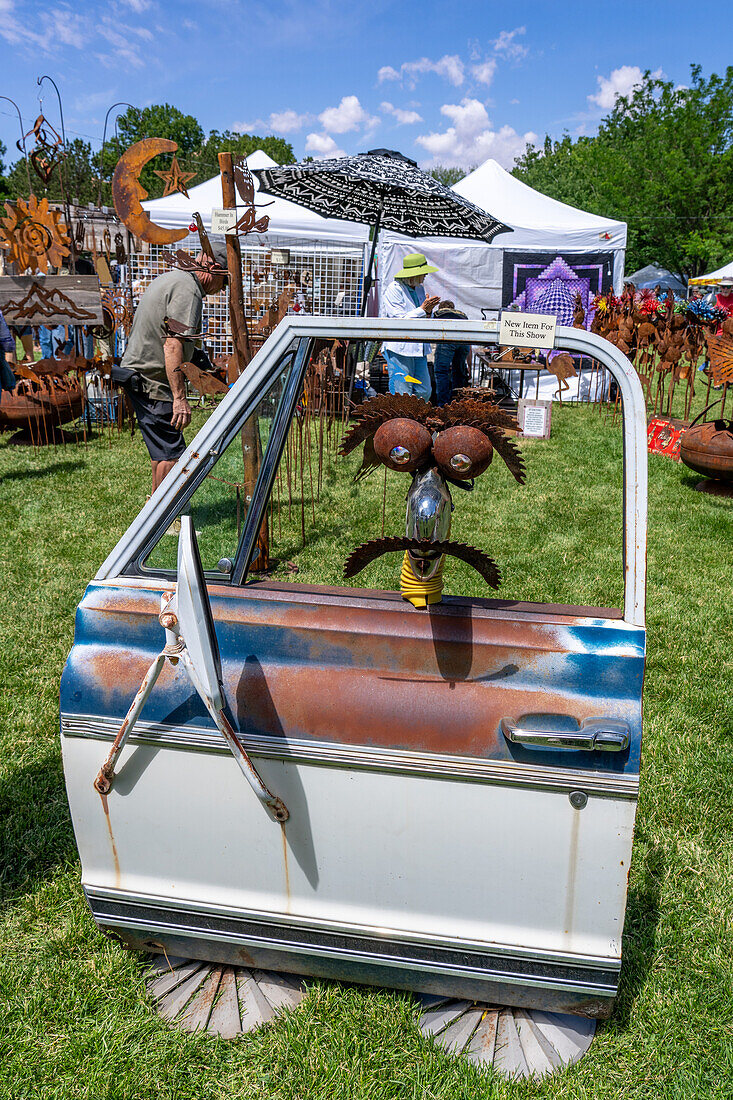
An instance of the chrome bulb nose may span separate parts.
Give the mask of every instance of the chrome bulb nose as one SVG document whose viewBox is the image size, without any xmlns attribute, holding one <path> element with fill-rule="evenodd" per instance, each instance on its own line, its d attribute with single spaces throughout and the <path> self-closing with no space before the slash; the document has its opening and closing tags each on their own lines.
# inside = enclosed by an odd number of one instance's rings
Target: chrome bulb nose
<svg viewBox="0 0 733 1100">
<path fill-rule="evenodd" d="M 409 450 L 403 446 L 397 445 L 390 450 L 390 458 L 396 465 L 407 465 L 411 460 L 411 455 Z"/>
</svg>

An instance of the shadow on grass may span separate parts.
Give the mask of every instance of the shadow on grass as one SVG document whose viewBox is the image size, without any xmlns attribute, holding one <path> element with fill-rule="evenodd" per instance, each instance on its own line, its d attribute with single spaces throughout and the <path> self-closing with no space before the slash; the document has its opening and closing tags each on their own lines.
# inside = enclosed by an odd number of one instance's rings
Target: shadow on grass
<svg viewBox="0 0 733 1100">
<path fill-rule="evenodd" d="M 646 852 L 636 872 L 635 881 L 628 894 L 622 953 L 623 961 L 618 996 L 610 1024 L 616 1024 L 621 1030 L 629 1027 L 634 1002 L 641 991 L 651 970 L 656 950 L 657 928 L 660 916 L 660 891 L 665 869 L 664 854 L 659 847 L 652 846 Z M 643 838 L 637 836 L 637 843 Z"/>
<path fill-rule="evenodd" d="M 18 481 L 23 480 L 46 478 L 61 473 L 68 473 L 85 468 L 85 463 L 81 461 L 65 461 L 54 465 L 49 465 L 41 469 L 26 469 L 10 471 L 0 475 L 0 482 Z"/>
<path fill-rule="evenodd" d="M 730 506 L 730 502 L 733 498 L 733 481 L 727 481 L 708 478 L 703 474 L 692 472 L 682 475 L 680 482 L 681 486 L 688 490 L 697 491 L 711 503 Z M 720 486 L 720 492 L 707 492 L 697 488 L 702 485 Z"/>
<path fill-rule="evenodd" d="M 50 877 L 53 870 L 74 854 L 75 846 L 60 757 L 57 751 L 49 748 L 36 761 L 16 767 L 7 767 L 0 778 L 0 909 L 35 886 L 39 881 Z"/>
</svg>

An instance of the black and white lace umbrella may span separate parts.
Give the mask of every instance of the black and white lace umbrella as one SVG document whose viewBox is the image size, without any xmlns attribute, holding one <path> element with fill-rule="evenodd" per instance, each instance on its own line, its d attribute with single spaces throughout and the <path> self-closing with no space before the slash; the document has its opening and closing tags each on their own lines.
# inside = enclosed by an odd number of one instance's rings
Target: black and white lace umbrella
<svg viewBox="0 0 733 1100">
<path fill-rule="evenodd" d="M 364 285 L 364 303 L 371 284 L 371 273 L 379 228 L 387 228 L 412 237 L 435 236 L 456 237 L 491 241 L 497 234 L 511 230 L 491 215 L 418 168 L 415 162 L 393 151 L 380 149 L 351 156 L 255 170 L 262 191 L 297 203 L 327 217 L 366 223 L 374 227 L 373 243 Z"/>
</svg>

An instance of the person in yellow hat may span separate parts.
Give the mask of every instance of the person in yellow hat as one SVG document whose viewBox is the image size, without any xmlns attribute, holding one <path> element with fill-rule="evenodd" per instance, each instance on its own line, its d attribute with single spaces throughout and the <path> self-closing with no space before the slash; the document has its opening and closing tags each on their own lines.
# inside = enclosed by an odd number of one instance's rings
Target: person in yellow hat
<svg viewBox="0 0 733 1100">
<path fill-rule="evenodd" d="M 405 255 L 402 266 L 383 295 L 381 312 L 382 316 L 398 318 L 415 318 L 430 315 L 440 300 L 440 295 L 427 296 L 423 283 L 426 275 L 439 269 L 428 263 L 424 254 L 415 253 Z M 427 358 L 430 344 L 401 341 L 388 341 L 382 345 L 382 352 L 388 365 L 390 393 L 402 393 L 413 394 L 428 400 L 431 394 L 431 382 L 428 369 Z"/>
</svg>

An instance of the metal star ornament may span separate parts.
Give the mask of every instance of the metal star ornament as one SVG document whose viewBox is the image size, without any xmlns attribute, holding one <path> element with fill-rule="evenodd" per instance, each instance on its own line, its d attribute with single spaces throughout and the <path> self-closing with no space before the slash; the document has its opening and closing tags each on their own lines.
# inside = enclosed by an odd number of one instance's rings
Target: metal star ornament
<svg viewBox="0 0 733 1100">
<path fill-rule="evenodd" d="M 189 197 L 186 185 L 197 173 L 182 172 L 176 156 L 174 154 L 169 171 L 158 170 L 154 170 L 155 174 L 165 182 L 163 198 L 175 192 L 183 193 L 185 197 Z"/>
</svg>

